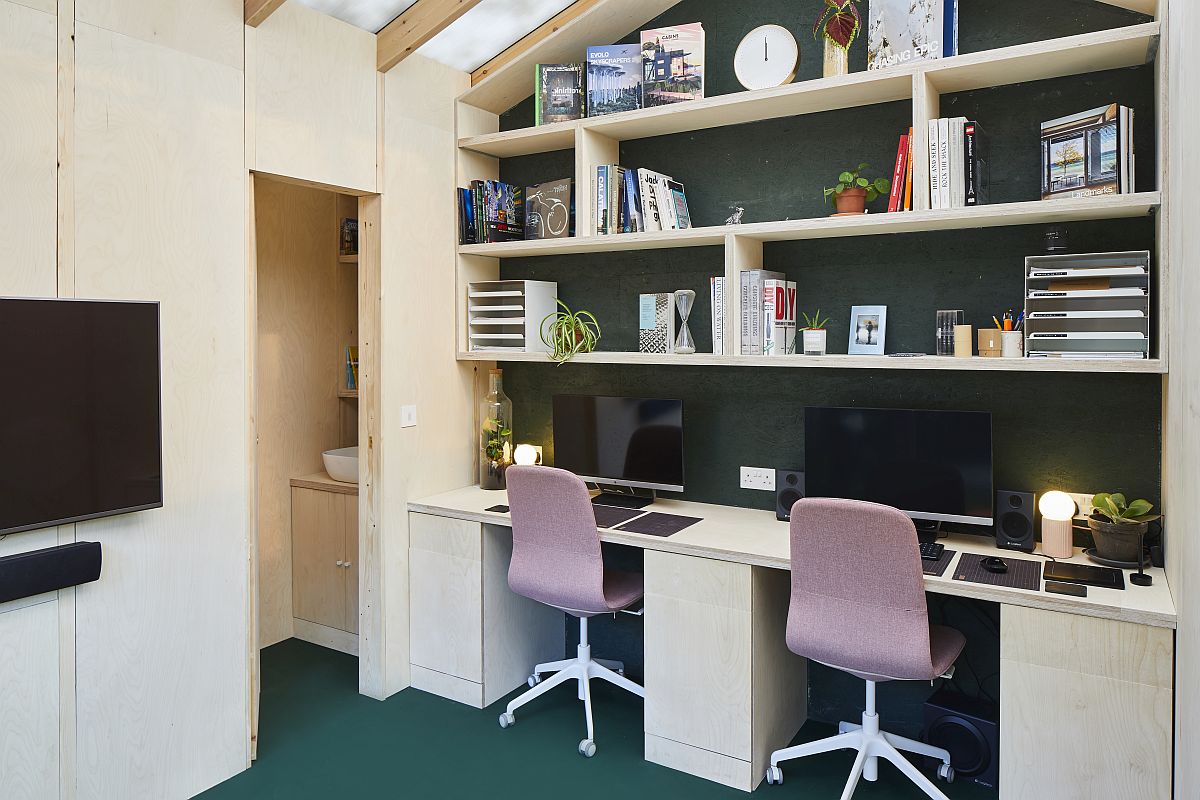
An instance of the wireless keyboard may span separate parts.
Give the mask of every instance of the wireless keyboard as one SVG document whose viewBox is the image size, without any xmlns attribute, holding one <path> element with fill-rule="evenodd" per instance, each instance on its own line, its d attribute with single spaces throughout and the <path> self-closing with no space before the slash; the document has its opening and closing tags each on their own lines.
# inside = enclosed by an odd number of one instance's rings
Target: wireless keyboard
<svg viewBox="0 0 1200 800">
<path fill-rule="evenodd" d="M 945 549 L 945 545 L 935 542 L 924 542 L 919 544 L 921 559 L 929 561 L 936 561 L 940 559 Z"/>
</svg>

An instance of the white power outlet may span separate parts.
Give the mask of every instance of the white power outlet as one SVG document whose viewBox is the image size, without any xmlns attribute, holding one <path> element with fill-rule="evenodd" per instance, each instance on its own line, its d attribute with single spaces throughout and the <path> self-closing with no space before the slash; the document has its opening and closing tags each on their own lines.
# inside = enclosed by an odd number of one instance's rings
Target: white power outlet
<svg viewBox="0 0 1200 800">
<path fill-rule="evenodd" d="M 743 466 L 740 469 L 740 488 L 775 492 L 775 470 L 770 468 L 749 467 Z"/>
<path fill-rule="evenodd" d="M 1090 516 L 1092 509 L 1092 499 L 1095 493 L 1077 493 L 1067 492 L 1075 500 L 1077 507 L 1077 517 L 1084 518 Z"/>
<path fill-rule="evenodd" d="M 399 427 L 404 428 L 415 427 L 417 424 L 417 407 L 414 405 L 401 406 L 400 413 L 400 420 Z"/>
</svg>

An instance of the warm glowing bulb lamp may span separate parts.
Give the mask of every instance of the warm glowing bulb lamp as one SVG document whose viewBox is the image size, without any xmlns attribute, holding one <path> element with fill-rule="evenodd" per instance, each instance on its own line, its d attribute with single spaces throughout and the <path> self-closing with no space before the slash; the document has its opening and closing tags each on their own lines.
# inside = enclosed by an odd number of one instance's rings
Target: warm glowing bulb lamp
<svg viewBox="0 0 1200 800">
<path fill-rule="evenodd" d="M 540 452 L 536 446 L 529 444 L 518 444 L 514 450 L 513 457 L 516 464 L 521 465 L 534 465 L 538 463 L 540 459 Z"/>
<path fill-rule="evenodd" d="M 1074 555 L 1072 526 L 1076 508 L 1075 502 L 1071 496 L 1061 491 L 1052 491 L 1042 494 L 1038 505 L 1042 518 L 1041 530 L 1042 550 L 1045 555 L 1054 558 L 1068 558 Z"/>
</svg>

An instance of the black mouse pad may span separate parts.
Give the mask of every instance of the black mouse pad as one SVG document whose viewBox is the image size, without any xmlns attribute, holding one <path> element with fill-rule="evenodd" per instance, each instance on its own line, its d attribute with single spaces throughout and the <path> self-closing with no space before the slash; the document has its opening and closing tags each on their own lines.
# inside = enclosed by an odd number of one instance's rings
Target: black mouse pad
<svg viewBox="0 0 1200 800">
<path fill-rule="evenodd" d="M 945 572 L 948 567 L 950 562 L 957 551 L 948 549 L 944 549 L 940 557 L 935 561 L 922 560 L 923 573 L 928 576 L 941 577 Z"/>
<path fill-rule="evenodd" d="M 652 512 L 617 527 L 616 530 L 666 537 L 675 534 L 700 521 L 700 518 Z"/>
<path fill-rule="evenodd" d="M 980 563 L 986 556 L 964 553 L 959 561 L 953 579 L 983 584 L 1030 590 L 1040 589 L 1041 571 L 1041 562 L 1007 556 L 1001 556 L 1010 568 L 1004 573 L 993 573 L 984 569 Z"/>
<path fill-rule="evenodd" d="M 606 529 L 630 520 L 643 514 L 645 510 L 623 508 L 610 506 L 592 505 L 598 528 Z"/>
<path fill-rule="evenodd" d="M 509 513 L 510 509 L 508 505 L 497 505 L 486 508 L 485 511 L 489 512 L 498 513 Z"/>
</svg>

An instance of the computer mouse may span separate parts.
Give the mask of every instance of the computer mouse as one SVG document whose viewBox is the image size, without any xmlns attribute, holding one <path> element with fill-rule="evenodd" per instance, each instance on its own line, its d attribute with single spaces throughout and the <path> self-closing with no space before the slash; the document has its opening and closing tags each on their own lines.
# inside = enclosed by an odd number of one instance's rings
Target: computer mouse
<svg viewBox="0 0 1200 800">
<path fill-rule="evenodd" d="M 1002 574 L 1008 572 L 1008 565 L 1003 558 L 994 556 L 981 559 L 980 566 L 986 571 L 997 574 Z"/>
</svg>

